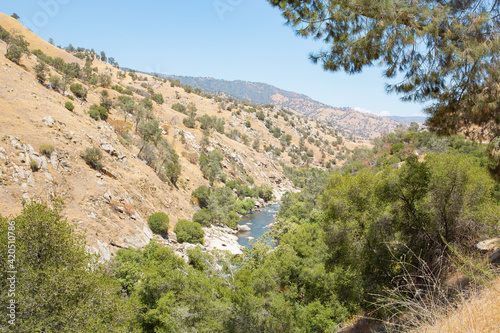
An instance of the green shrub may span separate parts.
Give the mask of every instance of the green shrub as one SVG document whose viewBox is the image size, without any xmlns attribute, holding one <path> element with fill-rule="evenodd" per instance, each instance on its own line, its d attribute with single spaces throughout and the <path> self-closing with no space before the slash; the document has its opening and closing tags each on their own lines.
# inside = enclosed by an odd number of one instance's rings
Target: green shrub
<svg viewBox="0 0 500 333">
<path fill-rule="evenodd" d="M 66 96 L 69 98 L 67 99 L 71 99 L 69 100 L 74 101 L 74 97 L 71 95 Z"/>
<path fill-rule="evenodd" d="M 41 83 L 43 84 L 45 82 L 46 78 L 48 67 L 45 62 L 43 62 L 39 59 L 38 58 L 38 62 L 33 68 L 35 72 L 37 80 Z"/>
<path fill-rule="evenodd" d="M 174 103 L 176 104 L 173 104 L 171 108 L 176 111 L 183 113 L 187 112 L 185 111 L 187 110 L 185 105 L 178 103 Z"/>
<path fill-rule="evenodd" d="M 0 40 L 2 40 L 6 42 L 8 41 L 10 37 L 10 33 L 2 27 L 0 25 Z"/>
<path fill-rule="evenodd" d="M 193 197 L 198 199 L 198 203 L 201 208 L 206 208 L 208 205 L 211 194 L 211 189 L 207 186 L 204 185 L 199 187 L 194 191 L 193 190 L 192 194 Z"/>
<path fill-rule="evenodd" d="M 163 104 L 164 102 L 164 98 L 162 94 L 160 93 L 156 93 L 158 94 L 153 94 L 150 98 L 158 104 Z"/>
<path fill-rule="evenodd" d="M 99 171 L 102 170 L 103 167 L 100 161 L 102 160 L 103 156 L 101 150 L 97 148 L 92 147 L 90 148 L 86 148 L 86 149 L 81 155 L 81 156 L 89 166 Z"/>
<path fill-rule="evenodd" d="M 404 147 L 405 147 L 403 143 L 399 142 L 395 144 L 390 148 L 390 153 L 393 155 L 397 153 L 402 149 L 404 149 Z"/>
<path fill-rule="evenodd" d="M 114 85 L 110 88 L 120 93 L 123 93 L 124 92 L 124 88 L 122 86 L 118 85 Z"/>
<path fill-rule="evenodd" d="M 60 93 L 64 93 L 66 89 L 66 81 L 61 78 L 60 76 L 54 75 L 52 76 L 51 76 L 49 80 L 52 86 L 52 89 Z M 73 100 L 74 100 L 73 96 L 69 95 L 70 99 Z"/>
<path fill-rule="evenodd" d="M 54 147 L 51 145 L 41 145 L 39 148 L 40 153 L 44 155 L 45 155 L 50 158 L 50 156 L 54 151 Z"/>
<path fill-rule="evenodd" d="M 257 118 L 261 121 L 263 121 L 265 118 L 265 116 L 263 112 L 261 111 L 260 111 L 256 113 Z"/>
<path fill-rule="evenodd" d="M 69 101 L 65 103 L 65 108 L 69 110 L 69 111 L 73 111 L 74 109 L 74 105 L 70 102 Z"/>
<path fill-rule="evenodd" d="M 28 49 L 29 42 L 28 44 L 28 42 L 24 40 L 22 36 L 18 36 L 14 37 L 11 36 L 9 39 L 9 44 L 7 48 L 7 51 L 5 55 L 6 58 L 19 65 L 20 63 L 21 58 L 23 54 L 29 55 L 30 53 Z"/>
<path fill-rule="evenodd" d="M 38 170 L 39 169 L 39 165 L 37 161 L 33 160 L 31 160 L 30 163 L 31 170 L 34 172 Z"/>
<path fill-rule="evenodd" d="M 230 211 L 225 218 L 223 222 L 226 226 L 232 229 L 237 229 L 238 224 L 240 220 L 240 216 L 234 211 Z"/>
<path fill-rule="evenodd" d="M 75 83 L 70 86 L 70 90 L 75 96 L 76 97 L 82 99 L 86 98 L 87 94 L 87 90 L 79 83 Z"/>
<path fill-rule="evenodd" d="M 132 309 L 124 297 L 120 295 L 120 287 L 103 268 L 96 264 L 96 256 L 87 252 L 82 238 L 61 214 L 61 208 L 56 207 L 52 209 L 41 203 L 33 202 L 25 205 L 20 215 L 8 220 L 0 217 L 0 235 L 6 235 L 15 224 L 15 256 L 16 262 L 22 270 L 16 277 L 15 293 L 16 317 L 15 325 L 8 329 L 7 319 L 2 324 L 2 331 L 33 332 L 94 332 L 111 331 L 122 332 L 131 331 L 126 322 L 133 317 Z M 0 238 L 0 247 L 6 254 L 8 247 L 8 240 L 5 236 Z M 9 271 L 7 257 L 0 261 L 1 272 Z M 7 292 L 2 292 L 0 298 L 1 304 L 8 304 Z M 7 278 L 3 278 L 1 284 L 2 290 L 8 290 Z M 8 314 L 3 309 L 2 314 Z"/>
<path fill-rule="evenodd" d="M 174 230 L 177 237 L 177 241 L 180 243 L 188 242 L 189 243 L 195 244 L 197 243 L 204 244 L 204 232 L 201 227 L 200 223 L 193 222 L 186 220 L 179 220 L 176 225 Z"/>
<path fill-rule="evenodd" d="M 148 225 L 152 231 L 153 233 L 161 235 L 167 235 L 168 237 L 169 219 L 168 215 L 163 212 L 158 212 L 153 214 L 148 218 Z"/>
<path fill-rule="evenodd" d="M 195 128 L 196 126 L 196 121 L 195 119 L 191 117 L 188 117 L 183 119 L 183 123 L 186 127 L 191 128 Z"/>
<path fill-rule="evenodd" d="M 90 108 L 88 112 L 89 116 L 94 119 L 97 120 L 106 120 L 108 117 L 108 112 L 106 108 L 102 106 L 95 104 L 93 104 Z"/>
<path fill-rule="evenodd" d="M 123 92 L 123 94 L 131 96 L 133 95 L 133 92 L 130 88 L 126 88 Z"/>
<path fill-rule="evenodd" d="M 258 196 L 268 202 L 274 199 L 274 196 L 272 188 L 268 185 L 264 185 L 258 189 Z"/>
<path fill-rule="evenodd" d="M 203 208 L 203 209 L 197 212 L 193 215 L 193 221 L 198 223 L 203 226 L 205 226 L 207 227 L 211 225 L 212 214 L 211 213 L 207 208 Z"/>
<path fill-rule="evenodd" d="M 247 212 L 248 211 L 252 210 L 255 206 L 256 203 L 255 202 L 252 198 L 247 198 L 243 203 L 243 210 L 244 208 Z"/>
</svg>

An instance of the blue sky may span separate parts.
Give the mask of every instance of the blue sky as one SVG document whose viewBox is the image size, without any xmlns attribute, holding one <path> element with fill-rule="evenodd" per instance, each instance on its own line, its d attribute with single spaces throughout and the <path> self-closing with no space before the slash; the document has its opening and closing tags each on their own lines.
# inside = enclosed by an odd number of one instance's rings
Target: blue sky
<svg viewBox="0 0 500 333">
<path fill-rule="evenodd" d="M 382 69 L 377 67 L 367 69 L 361 74 L 350 76 L 343 73 L 324 72 L 320 66 L 312 64 L 308 58 L 309 53 L 325 47 L 322 43 L 297 37 L 290 27 L 285 26 L 279 11 L 271 6 L 264 0 L 212 0 L 120 1 L 36 0 L 9 1 L 3 0 L 0 4 L 0 11 L 10 15 L 15 12 L 21 17 L 20 21 L 44 39 L 53 38 L 56 45 L 67 46 L 70 42 L 76 47 L 94 48 L 97 52 L 104 50 L 108 56 L 113 56 L 120 65 L 144 71 L 178 75 L 211 77 L 230 80 L 242 80 L 268 83 L 283 89 L 305 94 L 321 102 L 334 106 L 349 106 L 365 112 L 403 116 L 422 115 L 423 105 L 414 103 L 402 103 L 397 95 L 387 95 L 384 89 L 386 81 L 382 77 Z"/>
</svg>

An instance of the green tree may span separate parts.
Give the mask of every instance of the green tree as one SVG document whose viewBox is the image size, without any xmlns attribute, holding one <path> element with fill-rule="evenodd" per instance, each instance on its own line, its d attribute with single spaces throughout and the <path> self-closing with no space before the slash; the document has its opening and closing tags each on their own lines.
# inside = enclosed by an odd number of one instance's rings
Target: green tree
<svg viewBox="0 0 500 333">
<path fill-rule="evenodd" d="M 156 145 L 158 150 L 158 171 L 160 176 L 165 176 L 175 187 L 179 176 L 181 173 L 181 168 L 179 164 L 179 157 L 175 150 L 169 142 L 161 136 Z"/>
<path fill-rule="evenodd" d="M 105 95 L 101 95 L 100 100 L 100 106 L 104 107 L 104 108 L 109 112 L 113 105 L 113 101 L 109 98 L 108 99 Z"/>
<path fill-rule="evenodd" d="M 64 94 L 65 90 L 66 92 L 67 84 L 67 78 L 63 79 L 60 76 L 56 75 L 52 75 L 50 78 L 50 82 L 52 86 L 52 88 L 60 93 Z"/>
<path fill-rule="evenodd" d="M 153 115 L 152 111 L 144 107 L 142 103 L 138 104 L 134 107 L 135 111 L 134 115 L 135 121 L 135 131 L 137 134 L 138 130 L 138 127 L 141 122 L 153 119 Z"/>
<path fill-rule="evenodd" d="M 157 103 L 158 104 L 163 104 L 164 102 L 164 98 L 162 94 L 160 93 L 156 93 L 151 96 L 151 99 Z"/>
<path fill-rule="evenodd" d="M 205 178 L 209 180 L 211 184 L 218 179 L 222 171 L 222 167 L 221 162 L 223 159 L 223 154 L 218 150 L 214 150 L 210 152 L 209 151 L 208 155 L 202 154 L 200 156 L 200 168 Z"/>
<path fill-rule="evenodd" d="M 70 90 L 75 96 L 75 97 L 79 98 L 83 100 L 87 97 L 87 89 L 86 89 L 79 83 L 74 83 L 76 84 L 71 84 L 70 89 Z"/>
<path fill-rule="evenodd" d="M 352 0 L 345 1 L 327 0 L 296 1 L 268 0 L 281 10 L 288 24 L 295 28 L 298 35 L 324 40 L 330 48 L 311 55 L 312 61 L 321 63 L 324 69 L 330 71 L 343 70 L 350 74 L 361 72 L 363 68 L 377 64 L 385 66 L 384 76 L 394 78 L 399 74 L 404 78 L 401 82 L 388 85 L 387 91 L 401 93 L 405 101 L 432 101 L 431 105 L 425 109 L 431 116 L 428 122 L 432 130 L 442 133 L 452 133 L 474 124 L 491 131 L 496 135 L 500 134 L 500 121 L 498 93 L 500 88 L 496 84 L 500 75 L 500 67 L 498 63 L 500 18 L 500 3 L 493 1 L 474 0 L 470 1 L 453 0 L 447 1 L 374 1 Z"/>
<path fill-rule="evenodd" d="M 42 62 L 39 58 L 38 61 L 36 65 L 33 68 L 35 72 L 37 80 L 41 83 L 43 84 L 45 82 L 47 73 L 48 67 L 45 62 Z"/>
<path fill-rule="evenodd" d="M 88 147 L 81 155 L 81 156 L 85 161 L 85 162 L 93 168 L 99 171 L 102 170 L 103 166 L 102 167 L 101 161 L 103 157 L 101 150 L 98 148 L 92 147 Z"/>
<path fill-rule="evenodd" d="M 74 105 L 70 102 L 69 101 L 65 103 L 65 108 L 69 110 L 69 111 L 73 111 L 74 109 Z"/>
<path fill-rule="evenodd" d="M 184 113 L 186 112 L 186 106 L 183 106 L 185 105 L 178 103 L 176 103 L 172 105 L 172 109 L 179 112 Z"/>
<path fill-rule="evenodd" d="M 204 242 L 204 232 L 201 228 L 200 223 L 193 222 L 186 220 L 179 220 L 176 225 L 174 231 L 177 237 L 177 241 L 180 243 L 188 242 L 194 244 L 198 243 L 203 244 Z"/>
<path fill-rule="evenodd" d="M 202 226 L 207 227 L 211 225 L 212 219 L 212 215 L 209 209 L 208 208 L 204 208 L 199 211 L 196 212 L 193 216 L 193 222 L 197 222 L 198 223 Z"/>
<path fill-rule="evenodd" d="M 197 188 L 197 189 L 192 192 L 192 197 L 196 198 L 198 201 L 200 208 L 206 208 L 208 205 L 211 195 L 211 189 L 207 186 L 204 185 Z"/>
<path fill-rule="evenodd" d="M 20 35 L 15 36 L 10 36 L 7 43 L 7 50 L 5 56 L 6 58 L 19 65 L 23 54 L 29 55 L 30 53 L 28 49 L 29 43 Z"/>
<path fill-rule="evenodd" d="M 193 104 L 192 102 L 188 104 L 187 109 L 188 117 L 183 119 L 183 123 L 186 127 L 191 128 L 195 128 L 196 126 L 196 113 L 197 109 L 194 103 Z"/>
<path fill-rule="evenodd" d="M 8 42 L 10 38 L 10 34 L 7 30 L 0 26 L 0 40 L 5 41 L 3 42 Z"/>
<path fill-rule="evenodd" d="M 137 331 L 130 325 L 132 321 L 132 309 L 129 302 L 119 294 L 120 288 L 119 284 L 107 274 L 105 268 L 97 264 L 97 257 L 88 253 L 83 240 L 66 221 L 61 215 L 61 207 L 50 208 L 43 204 L 33 202 L 24 206 L 21 214 L 13 218 L 0 218 L 0 249 L 6 254 L 15 244 L 15 261 L 1 260 L 0 300 L 4 305 L 0 311 L 3 317 L 1 327 L 7 332 L 100 332 L 109 330 L 118 331 Z M 7 305 L 13 297 L 9 292 L 9 280 L 12 276 L 7 272 L 16 270 L 15 293 L 16 325 L 7 325 Z M 15 234 L 15 243 L 9 242 L 8 233 Z M 16 265 L 13 270 L 8 264 Z"/>
<path fill-rule="evenodd" d="M 163 212 L 158 212 L 149 216 L 148 221 L 148 225 L 153 232 L 153 233 L 158 234 L 164 236 L 165 234 L 167 239 L 168 237 L 169 219 L 168 215 Z"/>
<path fill-rule="evenodd" d="M 110 87 L 112 81 L 111 80 L 111 76 L 107 74 L 101 73 L 99 76 L 99 85 L 104 88 L 106 88 Z"/>
<path fill-rule="evenodd" d="M 92 104 L 94 105 L 91 105 L 88 112 L 89 116 L 95 120 L 107 120 L 108 116 L 108 112 L 106 108 L 102 106 L 96 104 Z"/>
<path fill-rule="evenodd" d="M 18 14 L 16 13 L 14 13 L 10 16 L 13 18 L 17 20 L 20 18 Z"/>
<path fill-rule="evenodd" d="M 152 120 L 144 121 L 138 124 L 138 132 L 141 136 L 143 141 L 143 144 L 138 154 L 139 156 L 145 147 L 147 143 L 152 142 L 156 143 L 159 139 L 161 134 L 161 130 L 159 126 L 159 121 L 155 119 Z"/>
<path fill-rule="evenodd" d="M 128 96 L 122 95 L 118 97 L 120 108 L 120 109 L 123 113 L 125 117 L 125 121 L 127 121 L 127 119 L 128 115 L 132 115 L 134 112 L 135 106 L 136 106 L 133 100 Z"/>
<path fill-rule="evenodd" d="M 256 113 L 256 117 L 261 121 L 264 121 L 265 117 L 265 116 L 262 110 L 261 110 Z"/>
<path fill-rule="evenodd" d="M 255 151 L 259 152 L 260 150 L 260 141 L 259 137 L 256 137 L 253 142 L 252 147 Z"/>
</svg>

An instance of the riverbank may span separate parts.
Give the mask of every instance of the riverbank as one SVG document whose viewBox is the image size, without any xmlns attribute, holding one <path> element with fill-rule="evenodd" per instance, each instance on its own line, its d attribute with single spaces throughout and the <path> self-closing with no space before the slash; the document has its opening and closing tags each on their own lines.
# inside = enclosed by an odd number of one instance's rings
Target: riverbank
<svg viewBox="0 0 500 333">
<path fill-rule="evenodd" d="M 275 221 L 276 214 L 280 208 L 280 202 L 275 202 L 270 205 L 266 207 L 253 212 L 254 213 L 249 214 L 242 219 L 239 224 L 238 241 L 239 245 L 249 248 L 251 248 L 251 243 L 252 241 L 261 237 L 267 232 L 270 231 L 270 227 Z"/>
<path fill-rule="evenodd" d="M 171 234 L 169 240 L 162 240 L 162 243 L 173 248 L 176 254 L 187 261 L 188 259 L 187 253 L 189 249 L 198 246 L 204 251 L 209 252 L 215 250 L 227 251 L 233 255 L 238 255 L 243 253 L 243 247 L 251 248 L 251 241 L 260 237 L 269 230 L 274 221 L 276 214 L 279 210 L 282 197 L 287 191 L 297 191 L 296 189 L 284 188 L 275 188 L 273 192 L 275 200 L 267 202 L 261 199 L 257 200 L 255 208 L 249 213 L 243 216 L 238 224 L 238 230 L 234 230 L 227 227 L 213 225 L 209 227 L 204 227 L 204 245 L 196 245 L 188 243 L 177 243 L 175 234 Z"/>
</svg>

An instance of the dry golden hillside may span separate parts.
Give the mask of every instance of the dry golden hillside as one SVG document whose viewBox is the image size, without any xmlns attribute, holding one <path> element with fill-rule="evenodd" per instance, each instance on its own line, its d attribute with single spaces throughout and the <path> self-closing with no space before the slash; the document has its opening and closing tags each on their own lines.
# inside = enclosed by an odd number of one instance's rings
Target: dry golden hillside
<svg viewBox="0 0 500 333">
<path fill-rule="evenodd" d="M 232 81 L 201 77 L 171 76 L 167 76 L 181 81 L 181 83 L 190 85 L 194 87 L 198 86 L 210 92 L 223 92 L 232 96 L 264 105 L 271 104 L 293 111 L 302 116 L 329 122 L 337 129 L 343 132 L 347 136 L 363 139 L 371 139 L 379 136 L 385 132 L 389 133 L 397 127 L 398 123 L 391 119 L 371 114 L 359 112 L 351 108 L 335 108 L 316 101 L 305 95 L 277 88 L 269 84 L 236 80 Z"/>
<path fill-rule="evenodd" d="M 197 208 L 191 199 L 192 190 L 210 183 L 202 174 L 199 163 L 203 131 L 198 124 L 195 128 L 187 128 L 182 121 L 187 115 L 172 109 L 173 104 L 196 106 L 198 117 L 206 115 L 224 120 L 224 134 L 212 130 L 209 138 L 208 151 L 216 149 L 223 153 L 222 172 L 230 179 L 245 181 L 250 179 L 258 186 L 269 185 L 277 198 L 294 187 L 283 173 L 283 166 L 311 165 L 321 167 L 342 163 L 336 156 L 349 155 L 349 150 L 336 132 L 325 124 L 305 120 L 296 115 L 285 115 L 278 108 L 258 109 L 265 114 L 265 121 L 257 119 L 257 112 L 252 112 L 252 106 L 240 104 L 236 101 L 218 100 L 187 92 L 181 87 L 172 86 L 169 82 L 152 76 L 125 72 L 95 58 L 91 65 L 92 77 L 73 79 L 62 93 L 47 83 L 52 79 L 63 75 L 54 68 L 48 65 L 44 84 L 37 80 L 34 68 L 38 61 L 35 55 L 21 57 L 21 67 L 4 57 L 7 43 L 0 41 L 0 198 L 0 210 L 4 217 L 20 213 L 23 200 L 39 199 L 48 202 L 59 198 L 64 201 L 64 215 L 86 238 L 91 251 L 101 253 L 106 260 L 120 247 L 143 247 L 153 236 L 146 222 L 148 215 L 162 210 L 170 215 L 171 229 L 179 219 L 190 219 Z M 163 131 L 162 138 L 169 142 L 179 156 L 180 176 L 175 186 L 158 175 L 156 167 L 148 162 L 144 155 L 138 156 L 142 144 L 141 137 L 135 131 L 134 115 L 128 115 L 121 111 L 118 88 L 134 90 L 128 95 L 138 104 L 151 92 L 164 96 L 164 104 L 153 103 L 152 117 L 158 120 Z M 46 42 L 23 27 L 14 19 L 0 12 L 0 26 L 23 35 L 30 44 L 30 51 L 38 49 L 47 56 L 63 58 L 66 62 L 83 63 L 69 53 Z M 100 103 L 103 90 L 107 93 L 112 105 L 106 122 L 93 120 L 87 113 L 91 105 Z M 104 155 L 103 163 L 105 170 L 99 172 L 91 168 L 81 157 L 82 152 L 91 147 L 100 149 Z M 85 100 L 74 98 L 69 90 L 70 83 L 79 83 L 89 91 Z M 43 146 L 53 146 L 53 154 L 43 154 Z M 65 108 L 67 101 L 74 104 L 73 112 Z M 122 132 L 126 129 L 130 136 L 126 141 Z M 287 134 L 290 140 L 285 146 L 282 140 Z M 348 143 L 351 149 L 364 143 Z M 100 81 L 103 77 L 108 79 L 107 84 Z"/>
<path fill-rule="evenodd" d="M 32 50 L 38 49 L 45 53 L 45 54 L 54 58 L 58 57 L 62 58 L 65 62 L 70 63 L 74 62 L 80 65 L 84 65 L 84 61 L 68 53 L 49 43 L 41 38 L 25 27 L 17 20 L 13 18 L 6 14 L 0 12 L 0 25 L 5 29 L 12 34 L 19 34 L 23 36 L 25 40 L 30 43 L 29 47 L 31 51 Z"/>
</svg>

